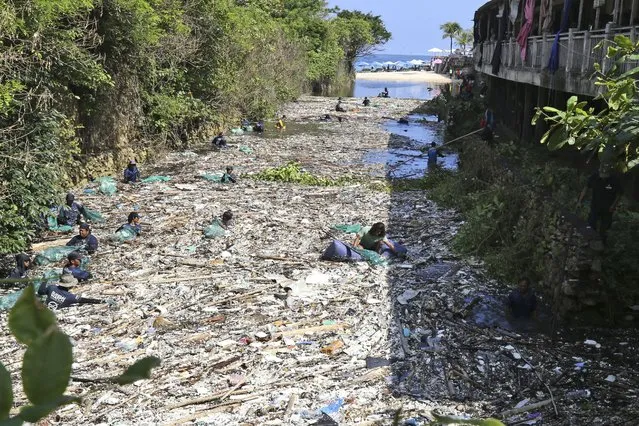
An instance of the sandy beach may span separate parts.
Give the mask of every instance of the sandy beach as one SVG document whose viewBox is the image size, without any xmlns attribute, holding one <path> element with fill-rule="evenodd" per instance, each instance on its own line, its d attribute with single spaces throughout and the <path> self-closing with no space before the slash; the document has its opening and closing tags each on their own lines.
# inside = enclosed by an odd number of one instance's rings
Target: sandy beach
<svg viewBox="0 0 639 426">
<path fill-rule="evenodd" d="M 450 83 L 451 81 L 448 77 L 431 71 L 395 71 L 391 72 L 375 72 L 357 73 L 355 78 L 360 80 L 379 81 L 409 82 L 414 83 L 432 83 L 441 84 Z"/>
</svg>

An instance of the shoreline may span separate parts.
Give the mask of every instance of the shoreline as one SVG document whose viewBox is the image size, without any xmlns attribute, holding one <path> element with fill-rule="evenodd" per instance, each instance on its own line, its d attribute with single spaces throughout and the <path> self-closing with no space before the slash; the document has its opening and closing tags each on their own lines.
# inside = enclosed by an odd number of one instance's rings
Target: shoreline
<svg viewBox="0 0 639 426">
<path fill-rule="evenodd" d="M 377 81 L 407 82 L 416 83 L 424 83 L 447 84 L 453 82 L 450 78 L 432 71 L 393 71 L 391 72 L 385 71 L 379 72 L 365 72 L 356 73 L 356 80 Z"/>
</svg>

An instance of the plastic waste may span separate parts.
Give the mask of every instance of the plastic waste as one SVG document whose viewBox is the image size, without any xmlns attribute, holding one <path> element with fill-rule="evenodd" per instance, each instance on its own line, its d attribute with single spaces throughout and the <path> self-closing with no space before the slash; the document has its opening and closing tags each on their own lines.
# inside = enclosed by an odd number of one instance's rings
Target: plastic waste
<svg viewBox="0 0 639 426">
<path fill-rule="evenodd" d="M 56 216 L 49 215 L 48 217 L 47 215 L 47 228 L 52 231 L 55 232 L 69 232 L 73 230 L 73 227 L 68 225 L 58 225 Z"/>
<path fill-rule="evenodd" d="M 37 254 L 34 261 L 38 265 L 44 265 L 48 264 L 52 262 L 57 262 L 65 258 L 70 253 L 78 249 L 76 248 L 78 247 L 61 246 L 57 247 L 51 247 L 46 249 L 40 253 Z"/>
<path fill-rule="evenodd" d="M 141 180 L 143 181 L 140 182 L 147 183 L 162 182 L 166 182 L 171 180 L 171 177 L 158 175 L 153 175 Z"/>
<path fill-rule="evenodd" d="M 111 240 L 115 242 L 122 242 L 132 240 L 136 238 L 137 234 L 132 230 L 128 228 L 124 228 L 112 234 Z"/>
<path fill-rule="evenodd" d="M 96 223 L 101 223 L 105 222 L 105 220 L 101 213 L 95 210 L 92 210 L 85 207 L 84 209 L 85 213 L 85 217 L 88 221 Z"/>
<path fill-rule="evenodd" d="M 241 135 L 245 132 L 240 128 L 234 128 L 230 130 L 232 135 Z"/>
<path fill-rule="evenodd" d="M 570 399 L 581 399 L 588 398 L 591 396 L 591 392 L 589 390 L 585 389 L 583 390 L 579 390 L 571 391 L 566 393 L 566 397 Z"/>
<path fill-rule="evenodd" d="M 240 146 L 239 149 L 240 152 L 247 154 L 252 154 L 253 152 L 253 151 L 250 147 L 246 146 Z"/>
<path fill-rule="evenodd" d="M 101 177 L 97 179 L 100 184 L 99 189 L 100 192 L 105 195 L 113 195 L 117 192 L 117 188 L 116 181 L 111 177 Z"/>
<path fill-rule="evenodd" d="M 207 226 L 204 230 L 204 234 L 206 238 L 215 238 L 224 236 L 226 232 L 224 228 L 222 227 L 220 222 L 216 219 L 211 225 Z"/>
<path fill-rule="evenodd" d="M 333 401 L 329 404 L 321 409 L 319 411 L 325 414 L 330 414 L 337 413 L 340 409 L 344 403 L 344 399 L 342 398 L 337 398 L 337 399 Z"/>
<path fill-rule="evenodd" d="M 216 182 L 220 183 L 223 175 L 224 174 L 218 173 L 220 174 L 205 174 L 201 175 L 202 178 L 209 181 Z"/>
<path fill-rule="evenodd" d="M 362 230 L 362 225 L 358 224 L 339 224 L 333 226 L 333 229 L 341 231 L 348 233 L 358 233 Z"/>
<path fill-rule="evenodd" d="M 20 297 L 22 290 L 18 290 L 8 294 L 0 298 L 0 311 L 4 310 L 8 310 L 12 308 Z M 60 277 L 60 273 L 56 270 L 50 270 L 46 271 L 42 278 L 38 280 L 31 283 L 30 284 L 33 288 L 35 292 L 43 281 L 49 282 L 53 283 L 58 281 Z"/>
</svg>

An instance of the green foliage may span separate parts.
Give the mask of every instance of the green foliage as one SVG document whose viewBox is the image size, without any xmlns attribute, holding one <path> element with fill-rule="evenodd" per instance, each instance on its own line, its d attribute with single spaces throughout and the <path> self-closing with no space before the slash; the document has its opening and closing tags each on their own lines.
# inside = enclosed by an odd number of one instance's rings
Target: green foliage
<svg viewBox="0 0 639 426">
<path fill-rule="evenodd" d="M 386 28 L 380 16 L 354 11 L 343 10 L 338 13 L 336 18 L 332 22 L 337 31 L 339 43 L 344 53 L 345 58 L 349 66 L 349 70 L 352 70 L 356 58 L 372 53 L 378 47 L 384 44 L 391 39 L 391 34 Z"/>
<path fill-rule="evenodd" d="M 629 294 L 635 296 L 639 295 L 639 290 L 636 285 L 630 277 L 635 277 L 639 276 L 639 264 L 637 260 L 639 257 L 639 247 L 636 242 L 639 241 L 639 213 L 630 211 L 619 211 L 608 234 L 608 243 L 604 255 L 603 268 L 602 272 L 606 283 L 610 283 L 611 287 L 616 288 L 620 296 L 620 299 L 627 299 Z"/>
<path fill-rule="evenodd" d="M 0 362 L 0 424 L 20 425 L 25 422 L 36 423 L 61 406 L 82 402 L 81 398 L 64 395 L 71 376 L 72 362 L 72 346 L 68 336 L 59 329 L 54 315 L 36 299 L 33 287 L 27 286 L 9 314 L 9 328 L 19 342 L 27 345 L 21 369 L 23 388 L 25 394 L 32 405 L 23 406 L 16 416 L 8 418 L 13 404 L 13 396 L 11 376 Z M 122 375 L 103 380 L 110 383 L 124 385 L 150 377 L 151 369 L 159 365 L 159 360 L 153 356 L 138 361 L 128 368 Z"/>
<path fill-rule="evenodd" d="M 340 186 L 345 184 L 351 180 L 347 178 L 333 179 L 315 176 L 312 174 L 302 169 L 300 164 L 296 162 L 290 162 L 285 166 L 273 168 L 269 168 L 257 174 L 252 176 L 254 179 L 266 181 L 275 181 L 291 183 L 296 183 L 305 185 L 320 186 Z"/>
<path fill-rule="evenodd" d="M 612 41 L 601 42 L 594 49 L 602 49 L 607 45 L 604 63 L 607 69 L 601 64 L 596 64 L 595 85 L 602 86 L 605 90 L 595 99 L 603 101 L 605 107 L 597 111 L 586 102 L 580 102 L 576 96 L 571 97 L 563 110 L 547 106 L 537 110 L 532 122 L 534 124 L 541 118 L 551 126 L 540 141 L 553 150 L 573 145 L 578 150 L 598 153 L 601 162 L 610 163 L 621 171 L 626 172 L 639 164 L 639 122 L 638 85 L 636 77 L 639 73 L 639 66 L 624 72 L 626 62 L 639 59 L 639 42 L 634 43 L 627 37 L 619 35 Z"/>
<path fill-rule="evenodd" d="M 444 416 L 436 414 L 433 414 L 433 417 L 437 420 L 431 424 L 435 425 L 439 424 L 452 425 L 463 425 L 486 426 L 506 426 L 502 422 L 498 420 L 493 418 L 483 419 L 466 419 L 450 416 Z"/>
<path fill-rule="evenodd" d="M 455 41 L 459 46 L 464 54 L 466 51 L 468 46 L 472 46 L 474 38 L 474 34 L 472 29 L 467 29 L 461 31 L 453 36 Z"/>
</svg>

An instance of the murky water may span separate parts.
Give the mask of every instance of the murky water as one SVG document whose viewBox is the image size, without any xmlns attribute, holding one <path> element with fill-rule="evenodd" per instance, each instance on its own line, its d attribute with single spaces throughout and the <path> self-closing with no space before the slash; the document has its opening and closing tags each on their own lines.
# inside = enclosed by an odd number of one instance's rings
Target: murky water
<svg viewBox="0 0 639 426">
<path fill-rule="evenodd" d="M 509 314 L 506 296 L 500 297 L 487 294 L 477 294 L 466 298 L 464 302 L 469 303 L 476 297 L 480 298 L 479 303 L 473 308 L 471 313 L 467 319 L 471 322 L 480 327 L 499 328 L 520 333 L 539 333 L 550 334 L 552 321 L 550 311 L 542 303 L 538 303 L 536 318 L 527 320 L 518 319 L 512 318 Z"/>
<path fill-rule="evenodd" d="M 392 98 L 421 99 L 427 100 L 437 96 L 441 91 L 441 86 L 431 83 L 393 82 L 395 81 L 377 81 L 363 80 L 357 79 L 350 93 L 345 93 L 344 95 L 363 98 L 365 96 L 372 97 L 376 97 L 387 87 Z"/>
<path fill-rule="evenodd" d="M 385 164 L 384 170 L 374 174 L 396 179 L 417 179 L 422 177 L 429 169 L 426 153 L 421 150 L 430 147 L 431 141 L 441 145 L 441 134 L 437 125 L 437 119 L 432 116 L 413 114 L 408 116 L 409 124 L 403 124 L 396 121 L 390 120 L 384 125 L 384 129 L 394 135 L 402 139 L 390 140 L 388 148 L 369 151 L 363 158 L 364 164 Z M 457 168 L 458 160 L 457 153 L 442 151 L 442 156 L 438 158 L 437 167 L 453 170 Z"/>
</svg>

